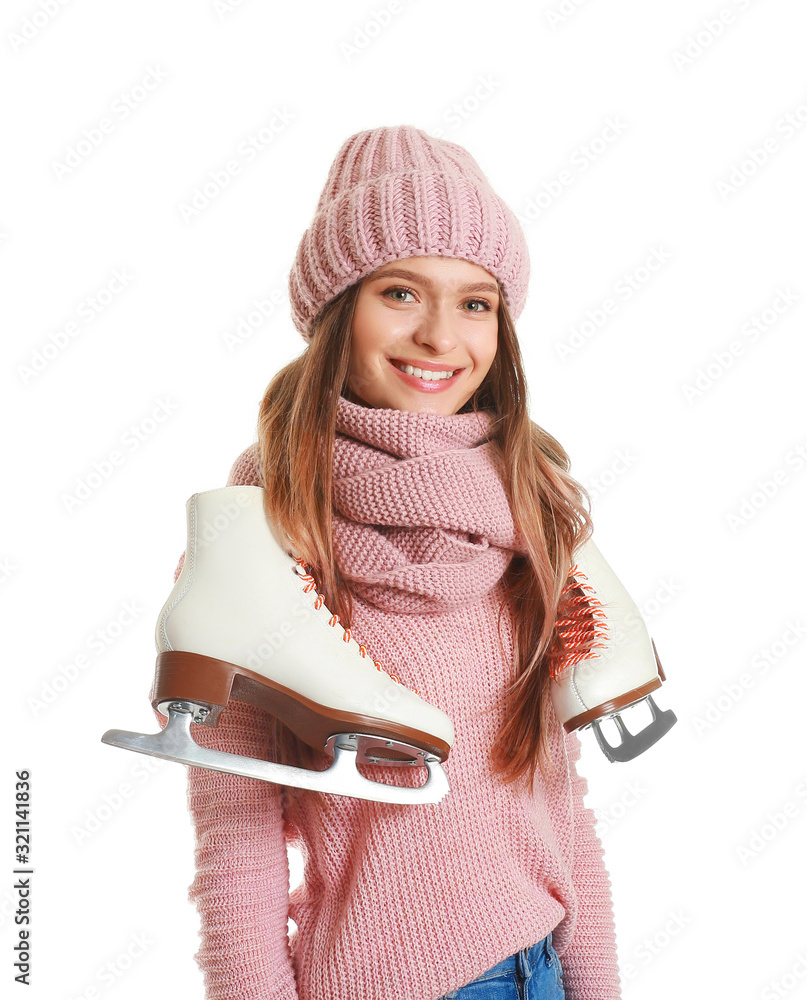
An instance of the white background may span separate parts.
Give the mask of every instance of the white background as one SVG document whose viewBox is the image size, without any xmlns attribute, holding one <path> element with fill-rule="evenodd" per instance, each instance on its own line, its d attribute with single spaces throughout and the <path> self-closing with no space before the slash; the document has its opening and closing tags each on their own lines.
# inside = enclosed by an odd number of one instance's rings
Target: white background
<svg viewBox="0 0 807 1000">
<path fill-rule="evenodd" d="M 530 295 L 517 327 L 528 367 L 532 415 L 570 451 L 573 474 L 592 490 L 596 542 L 645 614 L 668 678 L 657 700 L 680 720 L 664 741 L 630 764 L 608 764 L 587 731 L 582 762 L 612 878 L 620 960 L 627 999 L 807 997 L 804 847 L 806 828 L 804 512 L 807 489 L 805 362 L 807 99 L 804 46 L 807 17 L 801 0 L 651 3 L 640 0 L 482 4 L 417 0 L 297 4 L 74 0 L 62 4 L 13 0 L 2 8 L 2 206 L 0 213 L 3 332 L 4 528 L 0 547 L 8 704 L 3 729 L 0 974 L 4 996 L 24 991 L 13 982 L 13 771 L 28 767 L 33 778 L 33 985 L 24 995 L 51 1000 L 86 998 L 201 997 L 196 912 L 185 896 L 194 871 L 183 767 L 103 746 L 106 728 L 157 729 L 147 699 L 154 663 L 153 630 L 185 540 L 185 501 L 192 493 L 223 485 L 232 461 L 254 438 L 259 399 L 272 375 L 305 346 L 289 320 L 287 273 L 336 151 L 348 134 L 377 125 L 413 124 L 466 146 L 525 224 L 532 262 Z M 230 160 L 240 168 L 224 188 L 211 180 Z M 207 201 L 188 219 L 181 210 L 207 185 Z M 242 144 L 263 131 L 262 148 L 248 157 Z"/>
</svg>

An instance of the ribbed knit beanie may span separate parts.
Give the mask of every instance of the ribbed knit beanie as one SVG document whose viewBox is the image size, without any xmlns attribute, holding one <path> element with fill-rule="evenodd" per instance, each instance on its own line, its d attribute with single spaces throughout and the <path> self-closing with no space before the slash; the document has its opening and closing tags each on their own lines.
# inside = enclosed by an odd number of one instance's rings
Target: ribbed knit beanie
<svg viewBox="0 0 807 1000">
<path fill-rule="evenodd" d="M 312 322 L 323 306 L 342 291 L 390 261 L 413 256 L 438 255 L 465 259 L 483 267 L 498 279 L 514 321 L 520 315 L 526 298 L 529 274 L 529 258 L 525 235 L 513 212 L 494 191 L 471 154 L 458 144 L 429 136 L 426 132 L 411 126 L 381 127 L 356 133 L 345 141 L 332 164 L 312 222 L 300 241 L 289 279 L 289 294 L 294 324 L 309 343 Z"/>
</svg>

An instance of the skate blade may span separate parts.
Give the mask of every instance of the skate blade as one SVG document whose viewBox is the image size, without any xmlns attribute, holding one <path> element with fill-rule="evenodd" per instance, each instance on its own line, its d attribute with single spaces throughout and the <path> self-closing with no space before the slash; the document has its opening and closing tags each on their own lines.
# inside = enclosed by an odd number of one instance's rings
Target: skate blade
<svg viewBox="0 0 807 1000">
<path fill-rule="evenodd" d="M 355 735 L 339 734 L 334 743 L 334 761 L 326 770 L 318 771 L 270 762 L 200 746 L 191 735 L 192 714 L 188 711 L 179 711 L 172 707 L 168 709 L 169 721 L 158 734 L 143 734 L 113 729 L 106 732 L 101 739 L 106 744 L 193 766 L 326 793 L 342 795 L 378 802 L 407 804 L 438 803 L 449 792 L 448 779 L 438 759 L 427 755 L 423 762 L 428 771 L 427 781 L 420 787 L 390 785 L 370 780 L 361 775 L 356 766 Z"/>
<path fill-rule="evenodd" d="M 635 735 L 629 732 L 618 712 L 611 716 L 617 726 L 622 742 L 616 746 L 611 745 L 605 738 L 600 727 L 600 720 L 595 720 L 591 723 L 597 741 L 606 758 L 612 762 L 625 762 L 639 756 L 662 738 L 676 722 L 677 718 L 672 710 L 659 711 L 651 695 L 647 695 L 645 699 L 649 704 L 654 720 L 645 728 Z"/>
</svg>

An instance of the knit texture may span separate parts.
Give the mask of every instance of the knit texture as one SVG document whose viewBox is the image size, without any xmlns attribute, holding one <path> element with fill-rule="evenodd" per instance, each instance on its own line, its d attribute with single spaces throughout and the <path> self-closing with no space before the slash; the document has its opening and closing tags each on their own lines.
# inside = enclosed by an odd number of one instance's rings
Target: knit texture
<svg viewBox="0 0 807 1000">
<path fill-rule="evenodd" d="M 311 223 L 300 241 L 289 277 L 289 292 L 293 323 L 309 343 L 313 319 L 328 301 L 387 262 L 415 256 L 438 255 L 466 259 L 483 267 L 499 280 L 513 318 L 517 319 L 525 304 L 529 275 L 529 256 L 525 235 L 514 213 L 494 191 L 472 155 L 458 144 L 432 137 L 411 125 L 364 130 L 346 139 L 333 162 Z"/>
<path fill-rule="evenodd" d="M 620 997 L 610 885 L 592 811 L 584 806 L 587 784 L 574 768 L 581 748 L 576 734 L 565 734 L 553 712 L 546 721 L 555 774 L 537 778 L 533 794 L 523 782 L 505 786 L 493 772 L 487 757 L 503 718 L 494 704 L 513 674 L 510 615 L 502 614 L 501 636 L 496 632 L 503 573 L 514 551 L 520 551 L 491 445 L 484 440 L 485 415 L 445 416 L 360 407 L 340 397 L 335 454 L 335 545 L 357 590 L 351 634 L 411 688 L 452 717 L 457 737 L 445 765 L 451 793 L 439 804 L 393 805 L 319 793 L 188 767 L 188 803 L 196 834 L 196 875 L 189 892 L 200 914 L 202 946 L 195 957 L 205 977 L 206 998 L 233 1000 L 432 1000 L 469 982 L 496 963 L 553 932 L 568 1000 L 616 1000 Z M 254 757 L 271 758 L 265 712 L 233 701 L 216 729 L 195 727 L 198 742 Z M 235 461 L 227 485 L 261 485 L 256 444 Z M 401 784 L 421 784 L 421 774 L 374 765 L 359 765 L 365 776 Z M 289 894 L 287 844 L 299 848 L 305 861 L 305 881 Z M 289 915 L 298 926 L 289 939 L 285 931 Z"/>
<path fill-rule="evenodd" d="M 486 594 L 502 576 L 515 551 L 524 551 L 523 541 L 517 533 L 502 482 L 498 446 L 486 438 L 493 416 L 487 411 L 447 416 L 361 406 L 340 397 L 334 447 L 334 528 L 336 555 L 354 589 L 373 605 L 390 611 L 417 614 L 461 608 Z"/>
</svg>

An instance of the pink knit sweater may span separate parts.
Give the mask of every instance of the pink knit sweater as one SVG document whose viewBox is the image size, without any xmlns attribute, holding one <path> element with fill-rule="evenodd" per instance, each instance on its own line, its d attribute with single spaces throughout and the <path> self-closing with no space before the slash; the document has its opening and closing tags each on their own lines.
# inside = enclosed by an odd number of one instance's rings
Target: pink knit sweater
<svg viewBox="0 0 807 1000">
<path fill-rule="evenodd" d="M 502 615 L 502 643 L 496 634 L 501 578 L 514 551 L 521 551 L 500 479 L 494 446 L 484 440 L 488 414 L 444 416 L 361 407 L 340 397 L 335 450 L 334 530 L 338 556 L 358 593 L 351 633 L 402 682 L 451 716 L 456 729 L 455 743 L 445 765 L 451 791 L 440 804 L 392 805 L 309 791 L 188 767 L 188 803 L 196 833 L 196 875 L 188 893 L 200 915 L 202 944 L 195 957 L 205 976 L 206 998 L 230 1000 L 432 1000 L 472 980 L 504 958 L 553 932 L 568 1000 L 614 1000 L 620 996 L 610 886 L 591 810 L 583 806 L 587 785 L 573 766 L 581 751 L 577 735 L 565 735 L 554 714 L 547 720 L 555 777 L 537 777 L 534 795 L 522 784 L 506 786 L 493 774 L 487 756 L 502 719 L 491 707 L 512 674 L 512 634 L 508 615 Z M 194 727 L 199 743 L 259 758 L 271 758 L 265 712 L 233 701 L 216 728 Z M 227 485 L 260 484 L 255 444 L 235 461 Z M 290 896 L 287 843 L 303 852 L 305 879 Z M 423 773 L 396 771 L 396 778 L 380 779 L 420 785 Z M 360 766 L 363 774 L 376 778 L 382 766 Z M 287 938 L 288 916 L 299 926 Z"/>
</svg>

